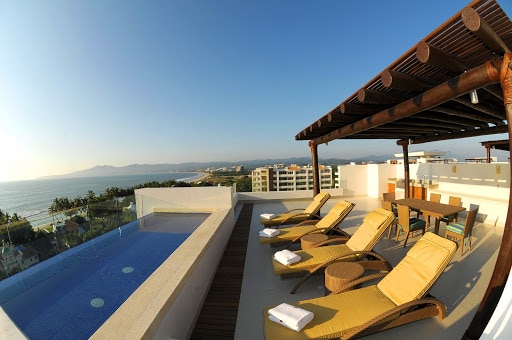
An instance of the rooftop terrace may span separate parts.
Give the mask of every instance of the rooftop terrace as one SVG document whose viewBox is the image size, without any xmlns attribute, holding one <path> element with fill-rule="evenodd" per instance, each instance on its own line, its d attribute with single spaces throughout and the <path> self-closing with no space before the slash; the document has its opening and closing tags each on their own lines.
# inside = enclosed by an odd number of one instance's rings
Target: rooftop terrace
<svg viewBox="0 0 512 340">
<path fill-rule="evenodd" d="M 369 339 L 388 339 L 413 337 L 424 338 L 449 339 L 461 338 L 469 324 L 484 294 L 490 279 L 502 237 L 503 228 L 489 225 L 478 221 L 473 232 L 473 248 L 462 256 L 457 252 L 452 262 L 429 292 L 446 304 L 448 313 L 446 318 L 442 320 L 434 318 L 424 320 L 366 337 Z M 292 295 L 290 291 L 298 279 L 282 279 L 274 274 L 271 261 L 273 253 L 278 249 L 260 245 L 258 241 L 258 231 L 262 229 L 259 219 L 261 213 L 276 213 L 284 210 L 304 207 L 304 201 L 298 200 L 267 202 L 254 205 L 250 222 L 247 246 L 234 339 L 263 339 L 263 307 L 273 306 L 283 302 L 290 302 L 324 295 L 323 275 L 312 277 Z M 379 198 L 359 197 L 343 197 L 357 205 L 341 225 L 342 229 L 352 234 L 366 214 L 380 205 Z M 422 236 L 418 232 L 403 249 L 403 236 L 398 244 L 392 239 L 387 239 L 387 234 L 379 242 L 375 250 L 386 257 L 394 265 L 400 261 L 411 246 Z M 332 197 L 323 209 L 324 213 L 341 198 L 341 197 Z M 196 329 L 192 339 L 201 339 L 200 332 Z M 226 287 L 236 296 L 237 287 Z M 217 323 L 214 328 L 218 331 L 223 328 Z M 444 227 L 440 227 L 440 234 L 444 236 Z M 227 253 L 232 253 L 228 245 Z M 464 216 L 459 217 L 462 221 Z"/>
</svg>

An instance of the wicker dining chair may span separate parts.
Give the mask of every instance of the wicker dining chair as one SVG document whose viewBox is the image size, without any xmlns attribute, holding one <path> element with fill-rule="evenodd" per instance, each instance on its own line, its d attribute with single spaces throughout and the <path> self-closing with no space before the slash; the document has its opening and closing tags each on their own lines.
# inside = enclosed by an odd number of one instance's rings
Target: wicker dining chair
<svg viewBox="0 0 512 340">
<path fill-rule="evenodd" d="M 397 205 L 398 213 L 398 222 L 396 239 L 397 243 L 399 236 L 402 229 L 406 235 L 404 245 L 404 249 L 407 243 L 410 234 L 415 231 L 421 230 L 424 235 L 426 227 L 426 222 L 420 218 L 410 217 L 410 207 L 403 205 Z"/>
<path fill-rule="evenodd" d="M 454 223 L 457 222 L 458 216 L 458 214 L 454 214 L 454 215 L 447 216 L 440 219 L 440 221 L 445 223 L 448 224 L 454 222 Z M 454 196 L 449 196 L 449 205 L 458 206 L 460 207 L 462 203 L 461 198 L 462 197 Z"/>
<path fill-rule="evenodd" d="M 461 249 L 461 257 L 463 254 L 464 244 L 467 238 L 469 251 L 471 250 L 471 242 L 472 232 L 478 211 L 478 207 L 468 211 L 465 223 L 453 222 L 447 225 L 445 229 L 445 238 L 448 238 L 458 242 Z"/>
<path fill-rule="evenodd" d="M 430 193 L 429 197 L 429 201 L 434 202 L 440 203 L 441 199 L 441 194 L 435 193 Z M 429 228 L 430 224 L 430 220 L 431 216 L 427 213 L 423 213 L 427 225 L 427 229 Z"/>
</svg>

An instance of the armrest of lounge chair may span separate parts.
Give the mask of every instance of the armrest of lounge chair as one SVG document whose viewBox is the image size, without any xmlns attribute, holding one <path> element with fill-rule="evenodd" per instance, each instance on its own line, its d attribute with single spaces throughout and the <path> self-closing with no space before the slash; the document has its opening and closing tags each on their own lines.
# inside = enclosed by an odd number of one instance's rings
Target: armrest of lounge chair
<svg viewBox="0 0 512 340">
<path fill-rule="evenodd" d="M 381 272 L 374 274 L 366 275 L 358 279 L 353 280 L 347 283 L 348 284 L 341 285 L 339 289 L 336 291 L 331 292 L 329 295 L 333 295 L 338 294 L 346 290 L 348 290 L 363 283 L 367 282 L 384 277 L 389 272 Z"/>
<path fill-rule="evenodd" d="M 333 243 L 344 243 L 349 239 L 349 235 L 347 233 L 347 237 L 333 237 L 328 239 L 328 240 L 320 242 L 312 246 L 312 247 L 316 247 L 325 245 Z M 306 232 L 300 235 L 299 235 L 292 240 L 288 246 L 290 246 L 298 241 L 303 237 L 310 234 L 319 233 L 323 233 L 326 231 L 331 229 L 329 228 L 317 228 L 317 229 Z"/>
<path fill-rule="evenodd" d="M 284 214 L 289 213 L 296 211 L 304 211 L 304 208 L 295 208 L 297 209 L 292 209 L 284 212 Z"/>
<path fill-rule="evenodd" d="M 275 226 L 278 228 L 284 226 L 288 228 L 298 226 L 311 224 L 312 225 L 316 224 L 319 220 L 305 220 L 291 226 L 289 225 L 289 221 L 303 216 L 304 218 L 308 218 L 308 214 L 304 213 L 298 213 L 289 216 L 281 221 L 280 221 L 278 225 Z"/>
<path fill-rule="evenodd" d="M 309 225 L 314 225 L 318 223 L 318 220 L 305 220 L 291 226 L 288 227 L 295 227 Z"/>
<path fill-rule="evenodd" d="M 367 255 L 377 258 L 377 260 L 370 260 L 356 261 L 360 264 L 367 270 L 378 270 L 386 273 L 390 271 L 392 268 L 391 264 L 381 255 L 375 252 L 371 251 L 354 251 L 342 255 L 336 258 L 323 263 L 319 265 L 312 269 L 300 279 L 291 291 L 291 294 L 294 294 L 299 287 L 309 278 L 314 275 L 318 271 L 325 268 L 329 265 L 333 263 L 337 262 L 346 257 Z"/>
<path fill-rule="evenodd" d="M 341 236 L 337 237 L 333 237 L 328 239 L 328 240 L 320 242 L 315 244 L 312 248 L 320 247 L 326 245 L 328 245 L 332 243 L 339 243 L 337 244 L 346 243 L 350 238 L 350 236 Z"/>
<path fill-rule="evenodd" d="M 439 300 L 433 297 L 425 297 L 402 304 L 383 313 L 363 324 L 354 328 L 349 332 L 343 336 L 343 339 L 351 339 L 355 337 L 360 337 L 382 331 L 383 330 L 391 328 L 414 321 L 437 316 L 441 319 L 444 319 L 446 315 L 446 306 Z M 397 313 L 401 315 L 397 318 L 389 318 Z M 387 318 L 389 321 L 385 321 Z"/>
</svg>

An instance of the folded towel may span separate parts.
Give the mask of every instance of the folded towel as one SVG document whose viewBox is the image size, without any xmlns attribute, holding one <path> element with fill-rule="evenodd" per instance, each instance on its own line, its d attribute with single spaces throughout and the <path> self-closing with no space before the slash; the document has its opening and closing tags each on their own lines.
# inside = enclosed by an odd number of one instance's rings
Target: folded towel
<svg viewBox="0 0 512 340">
<path fill-rule="evenodd" d="M 287 249 L 286 249 L 279 251 L 274 254 L 274 259 L 284 265 L 289 265 L 296 262 L 300 261 L 301 257 L 297 254 Z"/>
<path fill-rule="evenodd" d="M 300 331 L 304 327 L 314 318 L 314 313 L 306 310 L 286 303 L 282 303 L 268 311 L 268 316 L 270 320 L 278 323 L 291 329 L 296 331 Z"/>
<path fill-rule="evenodd" d="M 275 217 L 276 216 L 275 214 L 265 213 L 263 214 L 261 214 L 260 217 L 261 219 L 265 219 L 269 220 Z"/>
<path fill-rule="evenodd" d="M 278 229 L 269 228 L 265 228 L 259 232 L 259 236 L 264 237 L 274 237 L 278 235 L 280 233 Z"/>
</svg>

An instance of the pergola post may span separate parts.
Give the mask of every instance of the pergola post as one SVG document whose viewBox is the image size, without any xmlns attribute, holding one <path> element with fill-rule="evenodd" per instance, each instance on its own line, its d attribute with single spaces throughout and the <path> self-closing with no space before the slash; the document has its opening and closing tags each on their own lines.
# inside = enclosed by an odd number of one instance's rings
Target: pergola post
<svg viewBox="0 0 512 340">
<path fill-rule="evenodd" d="M 320 191 L 319 178 L 319 172 L 318 159 L 317 144 L 310 140 L 309 144 L 311 151 L 312 157 L 313 177 L 313 196 L 317 195 Z"/>
<path fill-rule="evenodd" d="M 512 205 L 509 204 L 505 224 L 504 231 L 500 248 L 494 270 L 485 294 L 475 314 L 462 339 L 479 339 L 486 327 L 502 295 L 512 264 Z M 512 156 L 512 129 L 511 125 L 512 121 L 512 64 L 511 62 L 512 54 L 507 52 L 504 57 L 500 73 L 500 81 L 503 92 L 505 111 L 508 125 L 509 163 Z M 512 187 L 509 196 L 509 203 L 512 198 Z M 508 181 L 512 181 L 512 172 Z"/>
<path fill-rule="evenodd" d="M 405 198 L 409 198 L 410 196 L 410 190 L 409 186 L 410 176 L 409 166 L 408 149 L 409 141 L 407 140 L 400 140 L 396 143 L 402 146 L 404 159 L 404 192 Z"/>
</svg>

